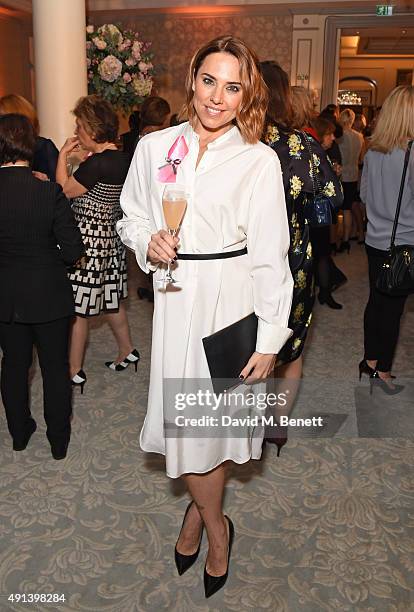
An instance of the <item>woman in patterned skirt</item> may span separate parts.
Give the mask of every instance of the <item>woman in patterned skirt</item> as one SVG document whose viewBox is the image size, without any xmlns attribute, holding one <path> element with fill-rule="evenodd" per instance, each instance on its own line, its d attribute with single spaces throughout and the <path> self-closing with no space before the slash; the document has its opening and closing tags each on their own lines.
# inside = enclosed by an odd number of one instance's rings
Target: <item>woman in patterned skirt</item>
<svg viewBox="0 0 414 612">
<path fill-rule="evenodd" d="M 109 104 L 97 96 L 93 95 L 80 98 L 73 112 L 76 118 L 76 136 L 67 139 L 59 154 L 57 178 L 67 197 L 73 199 L 73 210 L 86 247 L 86 264 L 70 272 L 75 299 L 76 317 L 72 330 L 70 353 L 70 363 L 72 382 L 81 386 L 81 392 L 87 377 L 82 368 L 88 333 L 88 318 L 105 313 L 118 345 L 118 355 L 114 362 L 106 362 L 106 366 L 115 371 L 122 371 L 131 363 L 137 364 L 140 354 L 133 349 L 125 307 L 121 301 L 127 297 L 127 269 L 125 249 L 115 230 L 115 224 L 122 216 L 119 199 L 130 161 L 125 154 L 117 150 L 115 143 L 118 131 L 118 118 Z M 67 171 L 67 157 L 80 145 L 91 153 L 70 178 Z"/>
</svg>

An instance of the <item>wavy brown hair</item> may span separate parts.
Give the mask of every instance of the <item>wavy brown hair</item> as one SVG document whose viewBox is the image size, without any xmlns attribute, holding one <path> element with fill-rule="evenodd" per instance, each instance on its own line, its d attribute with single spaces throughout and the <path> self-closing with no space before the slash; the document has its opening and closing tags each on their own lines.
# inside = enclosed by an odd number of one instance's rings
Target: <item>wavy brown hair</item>
<svg viewBox="0 0 414 612">
<path fill-rule="evenodd" d="M 240 80 L 242 88 L 242 100 L 234 121 L 239 129 L 243 139 L 248 143 L 253 144 L 260 140 L 263 130 L 267 106 L 268 95 L 267 88 L 262 78 L 258 59 L 255 53 L 240 39 L 229 35 L 225 35 L 212 40 L 198 50 L 194 55 L 190 63 L 185 85 L 186 91 L 186 101 L 180 113 L 180 117 L 188 116 L 190 124 L 194 122 L 195 114 L 193 102 L 194 93 L 192 87 L 199 70 L 207 56 L 214 53 L 228 53 L 234 56 L 238 60 L 240 68 Z"/>
<path fill-rule="evenodd" d="M 73 114 L 84 123 L 85 129 L 92 139 L 97 143 L 112 142 L 116 142 L 118 134 L 119 122 L 118 118 L 112 107 L 108 102 L 97 95 L 90 95 L 79 98 L 73 110 Z"/>
<path fill-rule="evenodd" d="M 277 62 L 272 60 L 264 61 L 260 64 L 262 75 L 269 92 L 269 99 L 266 118 L 267 125 L 276 123 L 288 129 L 292 128 L 293 122 L 293 113 L 292 94 L 288 75 Z"/>
</svg>

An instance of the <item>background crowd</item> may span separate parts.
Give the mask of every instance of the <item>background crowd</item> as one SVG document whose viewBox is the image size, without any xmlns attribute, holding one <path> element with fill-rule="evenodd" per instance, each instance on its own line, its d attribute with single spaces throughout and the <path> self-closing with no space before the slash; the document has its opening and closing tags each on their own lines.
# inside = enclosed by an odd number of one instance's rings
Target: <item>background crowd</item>
<svg viewBox="0 0 414 612">
<path fill-rule="evenodd" d="M 139 110 L 133 112 L 129 118 L 130 131 L 118 137 L 118 117 L 108 103 L 94 95 L 80 99 L 74 108 L 76 130 L 59 152 L 53 142 L 39 135 L 39 125 L 34 107 L 21 96 L 10 94 L 0 99 L 0 199 L 0 268 L 3 291 L 0 299 L 2 360 L 1 391 L 14 448 L 25 448 L 35 426 L 30 414 L 27 379 L 33 344 L 39 352 L 45 387 L 45 416 L 53 453 L 55 436 L 61 440 L 56 457 L 65 456 L 70 433 L 70 382 L 83 388 L 87 379 L 83 366 L 90 317 L 105 315 L 118 344 L 118 356 L 104 363 L 114 371 L 123 370 L 140 359 L 131 337 L 123 301 L 127 296 L 126 251 L 114 227 L 122 215 L 119 198 L 138 141 L 147 134 L 184 120 L 173 114 L 167 101 L 157 96 L 148 97 Z M 347 280 L 331 256 L 350 251 L 353 240 L 367 247 L 370 295 L 365 315 L 365 353 L 359 371 L 385 381 L 384 392 L 397 393 L 401 387 L 392 383 L 391 369 L 405 297 L 393 298 L 378 293 L 375 281 L 386 256 L 406 144 L 414 135 L 414 87 L 404 86 L 393 91 L 370 127 L 363 116 L 331 104 L 317 114 L 308 90 L 290 86 L 288 76 L 275 61 L 261 62 L 262 75 L 271 94 L 262 138 L 277 154 L 281 162 L 290 232 L 289 261 L 295 284 L 289 326 L 294 332 L 278 356 L 278 376 L 299 379 L 302 372 L 302 353 L 312 316 L 315 282 L 319 286 L 318 301 L 334 309 L 342 308 L 331 293 Z M 397 239 L 414 245 L 414 161 L 410 162 Z M 305 213 L 319 190 L 332 201 L 332 226 L 311 227 Z M 41 343 L 43 335 L 61 339 L 59 358 L 55 356 L 57 347 Z M 138 290 L 139 297 L 153 300 L 152 282 Z M 60 331 L 50 331 L 48 325 L 61 323 Z M 9 280 L 15 275 L 20 279 L 17 287 Z M 70 379 L 64 377 L 69 358 Z M 61 374 L 52 373 L 52 364 Z M 56 394 L 66 399 L 56 402 Z"/>
</svg>

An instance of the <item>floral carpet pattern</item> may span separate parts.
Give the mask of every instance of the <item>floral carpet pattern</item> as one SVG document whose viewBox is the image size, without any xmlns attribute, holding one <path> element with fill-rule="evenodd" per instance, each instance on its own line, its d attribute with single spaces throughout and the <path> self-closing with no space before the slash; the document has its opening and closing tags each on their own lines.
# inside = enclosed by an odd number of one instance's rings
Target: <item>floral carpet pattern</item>
<svg viewBox="0 0 414 612">
<path fill-rule="evenodd" d="M 13 453 L 3 414 L 0 419 L 0 610 L 48 610 L 94 612 L 129 612 L 163 610 L 182 612 L 233 611 L 320 612 L 403 612 L 414 611 L 414 438 L 360 438 L 353 432 L 329 438 L 291 438 L 277 459 L 274 445 L 265 447 L 263 460 L 231 468 L 224 507 L 235 523 L 236 535 L 230 574 L 226 587 L 209 600 L 204 599 L 202 577 L 207 543 L 205 537 L 199 560 L 185 575 L 177 577 L 172 553 L 188 498 L 180 482 L 165 478 L 162 457 L 141 453 L 137 438 L 144 417 L 148 384 L 152 305 L 138 300 L 135 291 L 139 276 L 131 264 L 129 311 L 134 338 L 142 358 L 136 375 L 132 368 L 118 374 L 106 369 L 102 363 L 115 354 L 115 342 L 103 322 L 97 321 L 92 329 L 85 367 L 89 378 L 82 396 L 75 388 L 73 433 L 68 457 L 63 461 L 53 461 L 44 432 L 41 403 L 41 380 L 36 367 L 32 385 L 32 411 L 39 425 L 25 452 Z M 345 307 L 340 312 L 317 306 L 305 358 L 305 379 L 331 376 L 354 385 L 362 348 L 362 317 L 367 293 L 365 283 L 366 270 L 362 247 L 354 247 L 349 257 L 342 255 L 335 259 L 350 281 L 334 295 Z M 394 370 L 414 379 L 414 301 L 409 300 Z M 66 596 L 60 603 L 14 603 L 8 599 L 11 593 L 54 593 Z M 352 404 L 354 395 L 332 388 L 332 403 Z"/>
</svg>

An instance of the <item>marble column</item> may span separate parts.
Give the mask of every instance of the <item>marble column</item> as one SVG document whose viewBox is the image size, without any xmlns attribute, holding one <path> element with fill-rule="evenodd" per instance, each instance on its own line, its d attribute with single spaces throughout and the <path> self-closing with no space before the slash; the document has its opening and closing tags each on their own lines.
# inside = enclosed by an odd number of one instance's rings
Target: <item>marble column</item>
<svg viewBox="0 0 414 612">
<path fill-rule="evenodd" d="M 71 112 L 78 98 L 87 94 L 87 79 L 85 33 L 86 23 L 85 0 L 33 0 L 33 24 L 34 48 L 36 105 L 40 124 L 40 134 L 53 140 L 59 149 L 67 137 L 73 135 L 74 125 L 74 118 Z"/>
</svg>

